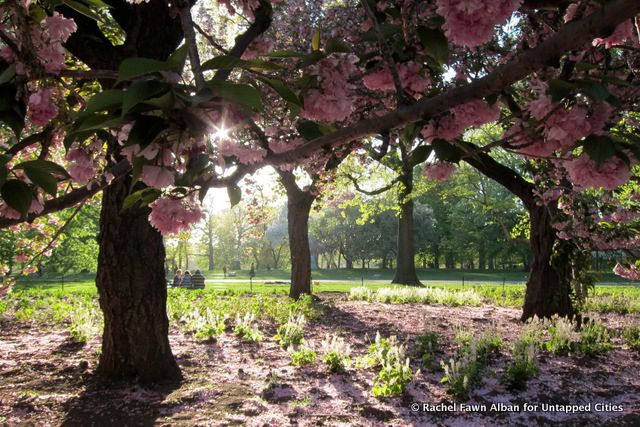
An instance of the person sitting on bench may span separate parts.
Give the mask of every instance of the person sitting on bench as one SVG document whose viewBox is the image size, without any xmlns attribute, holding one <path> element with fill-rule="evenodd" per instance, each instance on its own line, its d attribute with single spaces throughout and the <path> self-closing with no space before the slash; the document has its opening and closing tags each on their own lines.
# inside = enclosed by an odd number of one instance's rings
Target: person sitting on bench
<svg viewBox="0 0 640 427">
<path fill-rule="evenodd" d="M 191 277 L 191 279 L 192 287 L 198 289 L 204 289 L 205 285 L 205 278 L 201 273 L 199 269 L 195 271 L 195 272 Z"/>
<path fill-rule="evenodd" d="M 191 274 L 189 270 L 185 270 L 183 278 L 182 277 L 181 287 L 187 288 L 191 288 L 192 286 L 192 278 Z"/>
</svg>

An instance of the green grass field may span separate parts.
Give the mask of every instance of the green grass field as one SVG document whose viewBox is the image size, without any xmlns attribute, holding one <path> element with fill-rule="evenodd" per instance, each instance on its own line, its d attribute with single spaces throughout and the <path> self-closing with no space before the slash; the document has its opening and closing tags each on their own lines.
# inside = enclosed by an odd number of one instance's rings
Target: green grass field
<svg viewBox="0 0 640 427">
<path fill-rule="evenodd" d="M 425 281 L 426 286 L 445 289 L 454 292 L 474 290 L 486 303 L 506 307 L 521 307 L 525 296 L 524 274 L 520 272 L 491 273 L 487 272 L 433 270 L 420 272 L 420 278 Z M 289 284 L 265 284 L 269 281 L 287 281 L 288 271 L 260 271 L 250 284 L 247 271 L 238 271 L 235 277 L 223 278 L 222 272 L 205 273 L 207 278 L 205 292 L 213 294 L 277 294 L 286 295 L 289 291 Z M 312 289 L 312 293 L 331 292 L 349 293 L 352 288 L 364 286 L 372 291 L 391 287 L 390 282 L 393 272 L 389 270 L 314 270 Z M 612 284 L 601 284 L 596 286 L 595 291 L 586 302 L 585 310 L 604 312 L 640 313 L 640 287 L 621 281 L 615 282 L 611 280 Z M 85 274 L 63 277 L 51 277 L 38 280 L 21 280 L 14 288 L 15 293 L 39 291 L 51 295 L 64 295 L 70 293 L 96 295 L 95 279 L 93 275 Z"/>
</svg>

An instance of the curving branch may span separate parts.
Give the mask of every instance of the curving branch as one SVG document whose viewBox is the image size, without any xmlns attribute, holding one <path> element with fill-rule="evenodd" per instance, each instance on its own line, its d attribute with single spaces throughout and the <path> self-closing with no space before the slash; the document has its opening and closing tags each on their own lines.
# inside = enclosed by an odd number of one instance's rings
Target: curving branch
<svg viewBox="0 0 640 427">
<path fill-rule="evenodd" d="M 357 178 L 349 174 L 346 174 L 345 177 L 351 181 L 355 189 L 360 193 L 372 196 L 381 194 L 391 189 L 394 185 L 400 181 L 400 177 L 398 176 L 391 181 L 383 187 L 379 188 L 375 190 L 364 190 L 359 186 Z"/>
<path fill-rule="evenodd" d="M 412 122 L 436 116 L 450 110 L 456 106 L 500 92 L 506 87 L 515 83 L 547 65 L 552 64 L 567 52 L 585 45 L 595 38 L 609 35 L 617 25 L 630 18 L 640 11 L 640 3 L 636 0 L 614 0 L 604 5 L 603 8 L 580 20 L 568 23 L 554 35 L 534 48 L 520 53 L 512 61 L 497 68 L 493 72 L 466 85 L 449 90 L 433 97 L 424 99 L 409 106 L 403 107 L 385 115 L 360 121 L 318 138 L 287 152 L 267 156 L 266 163 L 273 165 L 293 162 L 300 158 L 309 156 L 324 146 L 331 147 L 356 139 L 385 132 Z M 253 165 L 248 171 L 255 171 L 260 165 Z"/>
</svg>

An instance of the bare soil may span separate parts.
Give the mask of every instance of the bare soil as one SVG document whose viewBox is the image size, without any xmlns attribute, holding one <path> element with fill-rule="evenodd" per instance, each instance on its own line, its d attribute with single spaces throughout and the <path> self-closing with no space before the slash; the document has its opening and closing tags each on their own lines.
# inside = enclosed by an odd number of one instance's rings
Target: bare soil
<svg viewBox="0 0 640 427">
<path fill-rule="evenodd" d="M 5 321 L 0 326 L 0 424 L 11 426 L 214 426 L 237 425 L 260 426 L 481 426 L 584 425 L 639 426 L 640 420 L 640 354 L 625 348 L 619 338 L 614 338 L 614 349 L 601 357 L 559 356 L 543 353 L 539 355 L 540 374 L 521 391 L 509 389 L 501 378 L 510 357 L 508 346 L 490 359 L 481 387 L 472 391 L 467 400 L 459 401 L 449 396 L 440 382 L 442 370 L 423 370 L 408 387 L 404 397 L 374 398 L 370 393 L 376 370 L 352 368 L 341 374 L 329 374 L 320 363 L 304 367 L 291 366 L 289 355 L 272 338 L 276 325 L 263 325 L 266 339 L 258 344 L 243 343 L 230 333 L 224 334 L 217 342 L 204 344 L 183 333 L 177 325 L 171 328 L 171 345 L 186 378 L 182 383 L 143 387 L 129 383 L 107 382 L 93 375 L 101 344 L 97 338 L 84 345 L 71 342 L 68 333 L 59 327 Z M 456 325 L 480 331 L 495 324 L 506 342 L 513 341 L 520 330 L 519 310 L 486 306 L 477 308 L 390 304 L 349 301 L 342 296 L 320 295 L 326 312 L 321 320 L 307 326 L 306 340 L 317 352 L 326 333 L 339 332 L 352 346 L 354 356 L 362 356 L 378 330 L 384 336 L 395 335 L 412 349 L 416 337 L 427 327 L 441 335 L 443 345 L 437 358 L 447 360 L 456 352 L 454 338 Z M 591 411 L 570 414 L 556 411 L 543 411 L 541 405 L 546 404 L 591 404 Z M 423 404 L 458 403 L 455 411 L 412 412 L 413 403 Z M 639 316 L 599 315 L 606 326 L 618 331 L 628 322 Z M 491 411 L 491 404 L 520 405 L 516 411 Z M 487 411 L 461 410 L 460 404 L 486 405 Z M 524 403 L 539 405 L 538 411 L 524 409 Z M 596 404 L 619 405 L 614 412 Z M 418 370 L 419 363 L 415 359 L 411 365 Z"/>
</svg>

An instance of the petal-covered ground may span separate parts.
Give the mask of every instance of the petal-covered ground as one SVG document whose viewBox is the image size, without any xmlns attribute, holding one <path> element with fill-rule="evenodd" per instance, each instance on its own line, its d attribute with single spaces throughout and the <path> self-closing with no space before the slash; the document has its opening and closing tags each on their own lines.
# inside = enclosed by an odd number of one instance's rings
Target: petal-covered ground
<svg viewBox="0 0 640 427">
<path fill-rule="evenodd" d="M 489 357 L 480 385 L 461 401 L 449 396 L 441 382 L 443 370 L 422 368 L 403 396 L 380 398 L 372 396 L 371 390 L 376 370 L 352 367 L 341 373 L 329 374 L 320 362 L 304 367 L 291 366 L 289 355 L 272 339 L 277 325 L 261 325 L 266 337 L 261 343 L 244 343 L 231 333 L 225 333 L 214 343 L 198 343 L 176 325 L 172 326 L 170 338 L 173 350 L 186 378 L 181 384 L 145 388 L 135 385 L 102 381 L 94 376 L 100 345 L 97 338 L 84 345 L 73 343 L 64 329 L 40 324 L 27 325 L 11 320 L 0 323 L 0 425 L 66 426 L 117 425 L 214 426 L 225 425 L 274 426 L 300 425 L 399 426 L 415 425 L 476 426 L 586 425 L 640 425 L 640 354 L 626 348 L 614 332 L 613 349 L 598 358 L 577 354 L 562 356 L 541 352 L 537 358 L 540 374 L 521 391 L 511 389 L 501 380 L 511 355 L 508 345 Z M 493 307 L 454 307 L 348 301 L 344 296 L 320 295 L 324 313 L 320 320 L 308 324 L 305 333 L 306 342 L 320 354 L 320 343 L 327 333 L 337 332 L 351 345 L 354 357 L 365 355 L 369 344 L 378 330 L 384 336 L 394 335 L 407 346 L 414 371 L 421 366 L 414 355 L 415 339 L 427 328 L 438 333 L 442 344 L 436 359 L 448 360 L 456 354 L 455 332 L 460 328 L 481 332 L 486 328 L 496 328 L 506 343 L 513 342 L 521 329 L 518 310 Z M 598 316 L 611 331 L 619 331 L 629 322 L 639 320 L 638 316 L 608 314 Z M 549 409 L 548 405 L 589 405 L 583 412 L 567 413 L 560 406 Z"/>
</svg>

